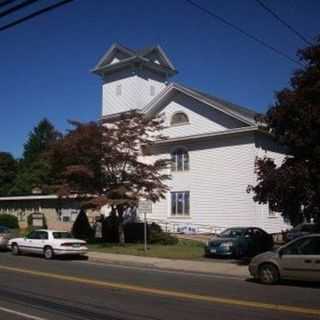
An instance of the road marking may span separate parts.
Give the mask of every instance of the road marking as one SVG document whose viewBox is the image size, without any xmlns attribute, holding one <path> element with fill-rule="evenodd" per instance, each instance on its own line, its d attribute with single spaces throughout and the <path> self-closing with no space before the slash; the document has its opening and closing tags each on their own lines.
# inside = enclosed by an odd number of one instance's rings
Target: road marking
<svg viewBox="0 0 320 320">
<path fill-rule="evenodd" d="M 64 275 L 39 271 L 35 271 L 13 267 L 1 266 L 0 264 L 0 270 L 10 271 L 20 273 L 36 276 L 73 282 L 91 285 L 106 288 L 121 289 L 140 293 L 185 299 L 206 302 L 214 304 L 218 304 L 235 305 L 241 307 L 245 307 L 275 311 L 289 312 L 307 315 L 320 316 L 320 309 L 309 308 L 286 305 L 280 305 L 268 303 L 264 303 L 255 301 L 232 299 L 203 295 L 181 292 L 165 290 L 164 289 L 150 288 L 120 283 L 110 282 Z"/>
<path fill-rule="evenodd" d="M 0 311 L 1 311 L 12 314 L 23 317 L 27 319 L 36 320 L 46 320 L 46 319 L 31 315 L 24 313 L 18 312 L 14 310 L 2 307 L 0 307 Z"/>
</svg>

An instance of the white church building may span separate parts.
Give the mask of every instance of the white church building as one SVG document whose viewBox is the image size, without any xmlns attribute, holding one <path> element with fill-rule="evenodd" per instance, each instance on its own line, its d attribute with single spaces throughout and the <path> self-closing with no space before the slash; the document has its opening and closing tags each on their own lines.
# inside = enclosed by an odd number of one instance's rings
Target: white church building
<svg viewBox="0 0 320 320">
<path fill-rule="evenodd" d="M 161 113 L 165 115 L 166 128 L 164 133 L 169 139 L 157 143 L 154 152 L 156 156 L 172 157 L 173 163 L 171 171 L 172 178 L 168 183 L 170 190 L 165 199 L 153 205 L 152 213 L 148 215 L 148 219 L 176 229 L 190 228 L 196 232 L 206 231 L 218 232 L 227 227 L 236 226 L 258 226 L 269 232 L 278 232 L 288 228 L 279 213 L 272 212 L 267 205 L 262 205 L 253 201 L 253 193 L 247 193 L 248 185 L 256 185 L 255 158 L 267 156 L 274 159 L 279 165 L 283 157 L 280 147 L 273 143 L 270 137 L 259 131 L 255 118 L 256 112 L 194 89 L 168 80 L 178 72 L 160 46 L 136 50 L 129 49 L 118 44 L 113 44 L 91 71 L 102 78 L 102 119 L 107 120 L 117 117 L 121 113 L 131 110 L 137 110 L 147 115 Z"/>
</svg>

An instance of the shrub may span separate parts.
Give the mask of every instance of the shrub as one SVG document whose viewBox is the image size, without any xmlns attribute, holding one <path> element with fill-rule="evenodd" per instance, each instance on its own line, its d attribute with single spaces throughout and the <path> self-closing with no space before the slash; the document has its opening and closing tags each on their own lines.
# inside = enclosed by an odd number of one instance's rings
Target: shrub
<svg viewBox="0 0 320 320">
<path fill-rule="evenodd" d="M 72 233 L 75 238 L 77 238 L 87 240 L 91 239 L 93 236 L 93 230 L 90 225 L 86 213 L 83 209 L 81 209 L 73 225 L 72 229 Z"/>
<path fill-rule="evenodd" d="M 17 217 L 13 215 L 9 214 L 0 214 L 0 225 L 2 225 L 12 229 L 18 229 L 19 227 L 19 225 Z"/>
<path fill-rule="evenodd" d="M 157 223 L 153 223 L 147 225 L 147 237 L 148 243 L 156 244 L 169 245 L 173 245 L 178 243 L 178 239 L 168 233 L 162 231 L 161 227 Z M 118 216 L 111 215 L 104 220 L 102 226 L 102 237 L 104 242 L 119 243 L 118 224 Z M 144 223 L 128 223 L 124 225 L 125 241 L 127 243 L 140 243 L 144 242 Z"/>
<path fill-rule="evenodd" d="M 153 222 L 150 226 L 150 230 L 148 239 L 151 244 L 173 245 L 177 244 L 178 242 L 178 238 L 166 232 L 163 232 L 160 226 L 154 223 Z"/>
</svg>

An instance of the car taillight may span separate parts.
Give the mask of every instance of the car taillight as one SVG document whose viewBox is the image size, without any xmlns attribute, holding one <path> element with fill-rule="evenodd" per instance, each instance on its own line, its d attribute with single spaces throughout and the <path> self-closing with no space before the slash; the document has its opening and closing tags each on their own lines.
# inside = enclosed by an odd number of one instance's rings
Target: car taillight
<svg viewBox="0 0 320 320">
<path fill-rule="evenodd" d="M 61 246 L 64 246 L 68 247 L 73 246 L 73 243 L 62 243 Z"/>
</svg>

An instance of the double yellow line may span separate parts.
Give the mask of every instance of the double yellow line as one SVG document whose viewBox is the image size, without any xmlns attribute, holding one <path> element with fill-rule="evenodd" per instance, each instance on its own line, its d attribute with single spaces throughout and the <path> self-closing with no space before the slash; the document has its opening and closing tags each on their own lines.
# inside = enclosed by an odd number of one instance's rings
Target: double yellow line
<svg viewBox="0 0 320 320">
<path fill-rule="evenodd" d="M 221 304 L 252 308 L 293 313 L 320 317 L 320 309 L 298 307 L 287 305 L 281 305 L 257 302 L 244 300 L 232 299 L 218 297 L 203 295 L 166 290 L 154 288 L 149 288 L 138 286 L 112 282 L 70 276 L 58 274 L 39 271 L 35 271 L 12 267 L 0 266 L 0 270 L 8 271 L 26 274 L 34 276 L 42 277 L 78 283 L 107 288 L 111 288 L 127 290 L 139 293 L 163 296 L 204 302 L 216 304 Z"/>
</svg>

